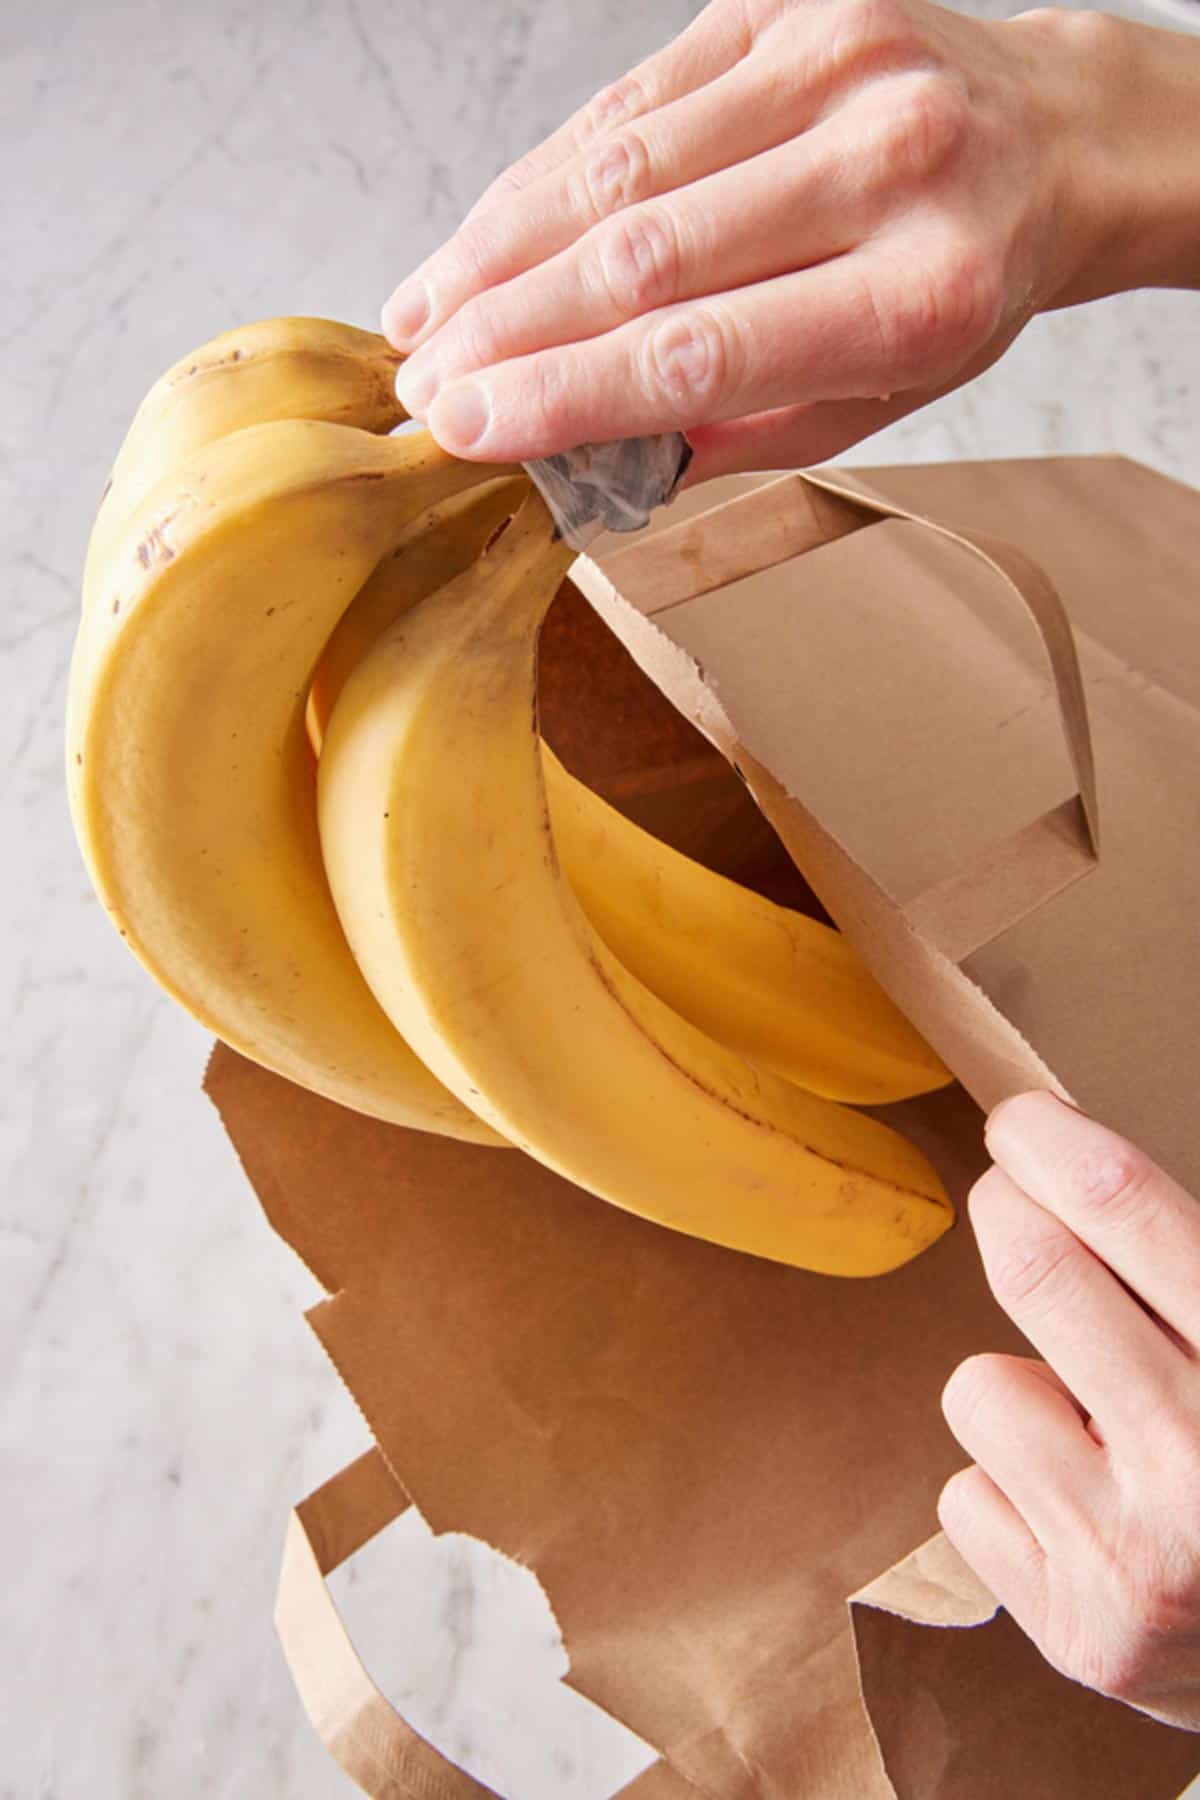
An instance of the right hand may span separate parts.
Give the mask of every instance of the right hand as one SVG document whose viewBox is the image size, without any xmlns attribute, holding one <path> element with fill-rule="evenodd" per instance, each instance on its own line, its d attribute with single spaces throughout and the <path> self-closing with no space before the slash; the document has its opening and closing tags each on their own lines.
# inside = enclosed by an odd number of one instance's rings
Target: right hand
<svg viewBox="0 0 1200 1800">
<path fill-rule="evenodd" d="M 1037 311 L 1105 291 L 1121 277 L 1112 254 L 1139 147 L 1151 155 L 1154 88 L 1125 77 L 1129 36 L 1197 49 L 1195 42 L 1087 13 L 1037 12 L 997 23 L 961 16 L 920 0 L 714 0 L 677 40 L 603 94 L 491 187 L 452 239 L 396 291 L 383 314 L 386 335 L 411 356 L 397 381 L 401 399 L 457 455 L 523 461 L 584 442 L 681 427 L 696 451 L 692 480 L 737 468 L 805 465 L 827 457 L 989 366 Z M 1183 142 L 1200 160 L 1193 121 Z"/>
</svg>

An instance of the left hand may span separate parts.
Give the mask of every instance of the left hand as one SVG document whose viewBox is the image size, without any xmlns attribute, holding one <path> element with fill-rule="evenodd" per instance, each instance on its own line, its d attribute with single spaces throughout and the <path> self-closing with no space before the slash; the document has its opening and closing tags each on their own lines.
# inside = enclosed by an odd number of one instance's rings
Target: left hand
<svg viewBox="0 0 1200 1800">
<path fill-rule="evenodd" d="M 1171 1724 L 1200 1731 L 1200 1205 L 1126 1141 L 1044 1093 L 1023 1095 L 999 1107 L 988 1122 L 987 1144 L 995 1163 L 973 1189 L 969 1209 L 992 1291 L 1045 1361 L 990 1354 L 970 1357 L 952 1375 L 942 1401 L 951 1430 L 975 1463 L 947 1483 L 938 1506 L 942 1527 L 956 1548 L 1059 1672 Z"/>
</svg>

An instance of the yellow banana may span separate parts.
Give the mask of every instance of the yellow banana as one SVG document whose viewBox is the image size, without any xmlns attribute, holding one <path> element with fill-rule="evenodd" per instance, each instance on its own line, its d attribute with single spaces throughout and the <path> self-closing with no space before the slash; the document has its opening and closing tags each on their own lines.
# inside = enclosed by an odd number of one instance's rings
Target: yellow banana
<svg viewBox="0 0 1200 1800">
<path fill-rule="evenodd" d="M 527 488 L 516 472 L 453 464 L 427 438 L 381 439 L 404 415 L 391 388 L 397 359 L 379 337 L 328 321 L 291 318 L 229 332 L 177 364 L 147 396 L 121 449 L 92 539 L 70 692 L 68 762 L 75 825 L 94 880 L 124 937 L 166 988 L 236 1048 L 323 1094 L 386 1119 L 486 1142 L 519 1141 L 587 1187 L 684 1230 L 814 1268 L 865 1275 L 906 1261 L 950 1223 L 949 1205 L 923 1157 L 891 1132 L 761 1071 L 773 1069 L 825 1093 L 872 1102 L 930 1089 L 947 1074 L 836 934 L 745 892 L 651 839 L 568 776 L 531 729 L 537 624 L 569 559 L 534 503 L 476 572 L 466 570 Z M 442 714 L 443 767 L 399 835 L 418 842 L 439 810 L 451 829 L 427 892 L 405 889 L 367 783 L 355 790 L 355 770 L 403 784 L 437 763 L 436 694 L 457 706 L 446 646 L 464 654 L 466 767 L 456 766 L 462 717 Z M 325 769 L 332 879 L 360 923 L 349 935 L 386 1012 L 363 980 L 332 906 L 316 830 L 303 706 L 315 745 L 352 667 L 379 633 L 407 611 L 405 676 L 396 693 L 380 691 L 374 653 L 333 719 L 361 717 Z M 393 1002 L 410 955 L 427 984 Z M 394 905 L 383 921 L 362 916 L 382 881 Z M 437 947 L 437 897 L 460 894 Z M 443 1029 L 436 1010 L 449 1001 L 472 1026 Z M 418 1057 L 386 1015 L 415 1023 Z M 523 923 L 509 886 L 534 900 Z M 513 709 L 524 695 L 524 761 Z M 488 941 L 489 881 L 500 927 Z M 507 970 L 505 948 L 528 966 Z"/>
<path fill-rule="evenodd" d="M 68 714 L 68 777 L 75 825 L 94 884 L 124 938 L 162 985 L 217 1034 L 252 1058 L 331 1098 L 386 1119 L 483 1141 L 496 1136 L 437 1083 L 392 1029 L 359 974 L 334 914 L 322 868 L 303 714 L 314 664 L 344 608 L 420 512 L 475 483 L 512 471 L 455 462 L 424 433 L 381 438 L 337 423 L 285 421 L 248 427 L 209 443 L 173 470 L 115 531 L 93 573 L 72 668 Z"/>
<path fill-rule="evenodd" d="M 935 1090 L 952 1080 L 949 1071 L 874 979 L 846 938 L 820 922 L 775 903 L 704 867 L 639 828 L 566 772 L 543 744 L 544 773 L 555 845 L 560 863 L 589 920 L 613 954 L 656 995 L 702 1030 L 759 1066 L 829 1099 L 864 1105 L 884 1104 Z"/>
<path fill-rule="evenodd" d="M 949 1081 L 948 1072 L 838 934 L 710 873 L 642 832 L 565 773 L 547 749 L 547 783 L 559 852 L 575 890 L 607 944 L 659 996 L 752 1060 L 832 1098 L 874 1105 L 920 1093 Z M 152 485 L 206 444 L 251 425 L 294 418 L 326 420 L 384 433 L 406 417 L 392 388 L 399 357 L 379 335 L 333 321 L 301 317 L 267 320 L 223 334 L 179 361 L 154 386 L 141 405 L 117 458 L 89 555 L 89 575 L 111 563 L 113 534 Z M 461 573 L 516 502 L 523 485 L 516 479 L 452 496 L 412 523 L 340 621 L 319 662 L 309 701 L 309 735 L 318 749 L 322 725 L 349 672 L 378 633 L 404 609 Z"/>
<path fill-rule="evenodd" d="M 652 837 L 568 774 L 548 746 L 543 746 L 544 772 L 556 851 L 577 898 L 607 946 L 648 988 L 694 1024 L 760 1066 L 828 1098 L 859 1104 L 883 1104 L 937 1089 L 952 1079 L 943 1064 L 873 978 L 851 945 L 831 928 L 740 887 Z M 309 704 L 309 735 L 318 754 L 327 722 L 344 684 L 384 629 L 467 567 L 512 506 L 521 484 L 512 482 L 454 497 L 432 521 L 417 520 L 408 539 L 379 569 L 344 614 L 318 665 Z"/>
<path fill-rule="evenodd" d="M 307 728 L 313 751 L 319 754 L 325 727 L 337 696 L 364 652 L 386 628 L 423 599 L 466 570 L 474 562 L 495 530 L 512 514 L 529 485 L 524 477 L 491 481 L 448 498 L 415 519 L 346 610 L 325 647 L 315 672 L 308 701 Z"/>
<path fill-rule="evenodd" d="M 141 403 L 117 456 L 99 510 L 89 549 L 85 588 L 107 559 L 112 538 L 133 510 L 165 475 L 210 442 L 251 425 L 302 418 L 350 425 L 384 434 L 408 417 L 394 394 L 394 376 L 401 359 L 381 336 L 338 322 L 304 316 L 260 321 L 220 335 L 177 362 L 159 378 Z"/>
<path fill-rule="evenodd" d="M 385 633 L 347 684 L 330 719 L 319 767 L 319 823 L 325 864 L 338 914 L 360 967 L 392 1023 L 446 1086 L 504 1135 L 582 1186 L 650 1219 L 726 1245 L 827 1273 L 866 1276 L 896 1267 L 930 1244 L 952 1223 L 952 1209 L 932 1168 L 917 1149 L 880 1124 L 756 1069 L 672 1011 L 617 961 L 588 922 L 557 863 L 535 713 L 536 640 L 542 618 L 569 561 L 536 494 L 475 566 Z"/>
</svg>

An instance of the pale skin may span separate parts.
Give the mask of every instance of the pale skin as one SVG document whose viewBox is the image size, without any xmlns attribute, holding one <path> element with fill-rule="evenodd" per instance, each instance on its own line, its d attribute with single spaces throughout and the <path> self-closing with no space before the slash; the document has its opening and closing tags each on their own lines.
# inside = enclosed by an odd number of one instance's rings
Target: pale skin
<svg viewBox="0 0 1200 1800">
<path fill-rule="evenodd" d="M 999 357 L 1035 313 L 1140 285 L 1200 286 L 1200 39 L 1082 12 L 1038 11 L 996 24 L 952 14 L 920 0 L 714 0 L 679 38 L 604 92 L 490 187 L 456 233 L 388 300 L 382 320 L 389 339 L 410 356 L 397 381 L 401 399 L 456 455 L 522 461 L 586 442 L 681 427 L 696 451 L 691 480 L 743 468 L 803 466 L 823 460 L 982 371 Z"/>
<path fill-rule="evenodd" d="M 397 289 L 383 310 L 384 332 L 407 357 L 396 383 L 401 400 L 456 455 L 524 461 L 585 442 L 681 428 L 695 450 L 689 477 L 818 463 L 962 384 L 995 362 L 1035 314 L 1139 286 L 1200 287 L 1200 39 L 1086 13 L 1043 10 L 1000 22 L 979 22 L 916 0 L 714 0 L 680 37 L 603 93 L 491 186 L 452 238 Z M 992 1167 L 971 1193 L 970 1214 L 993 1293 L 1042 1359 L 980 1355 L 959 1366 L 944 1392 L 945 1417 L 973 1463 L 948 1483 L 938 1507 L 943 1530 L 1048 1659 L 1065 1674 L 1176 1725 L 1200 1731 L 1200 1206 L 1131 1145 L 1046 1093 L 1010 1100 L 987 1123 Z"/>
<path fill-rule="evenodd" d="M 1200 1732 L 1200 1205 L 1131 1144 L 1046 1093 L 1022 1095 L 995 1110 L 987 1125 L 987 1145 L 994 1162 L 970 1195 L 970 1214 L 993 1295 L 1044 1360 L 985 1354 L 961 1363 L 944 1390 L 943 1408 L 952 1432 L 974 1462 L 948 1482 L 939 1501 L 940 1522 L 949 1539 L 1055 1667 L 1065 1674 L 1169 1723 Z"/>
</svg>

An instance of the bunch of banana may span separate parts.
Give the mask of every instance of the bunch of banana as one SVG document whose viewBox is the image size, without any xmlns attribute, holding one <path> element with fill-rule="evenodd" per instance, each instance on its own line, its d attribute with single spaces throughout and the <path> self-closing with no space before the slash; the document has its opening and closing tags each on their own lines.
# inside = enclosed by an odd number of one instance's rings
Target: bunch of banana
<svg viewBox="0 0 1200 1800">
<path fill-rule="evenodd" d="M 538 738 L 535 652 L 541 621 L 572 558 L 520 470 L 455 462 L 424 433 L 387 434 L 405 417 L 391 394 L 395 359 L 379 337 L 322 321 L 295 318 L 225 335 L 169 371 L 146 398 L 120 454 L 91 539 L 68 708 L 68 772 L 74 822 L 95 887 L 132 951 L 194 1016 L 241 1052 L 321 1094 L 383 1119 L 486 1143 L 515 1144 L 591 1191 L 656 1221 L 743 1250 L 828 1273 L 871 1275 L 907 1262 L 952 1223 L 951 1205 L 927 1160 L 895 1132 L 839 1103 L 895 1100 L 943 1085 L 948 1073 L 835 932 L 737 887 L 649 837 L 572 779 Z"/>
</svg>

